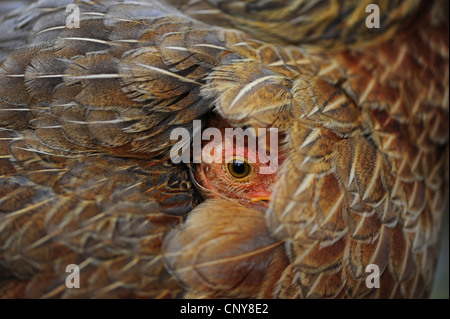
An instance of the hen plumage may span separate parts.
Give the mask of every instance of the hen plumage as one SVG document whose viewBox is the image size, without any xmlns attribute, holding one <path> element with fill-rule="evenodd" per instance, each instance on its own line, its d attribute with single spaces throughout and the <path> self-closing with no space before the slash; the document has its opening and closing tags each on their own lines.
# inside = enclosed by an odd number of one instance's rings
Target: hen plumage
<svg viewBox="0 0 450 319">
<path fill-rule="evenodd" d="M 431 287 L 439 243 L 440 226 L 448 200 L 448 16 L 444 1 L 428 4 L 417 1 L 380 2 L 382 29 L 372 30 L 364 27 L 365 3 L 351 1 L 343 3 L 288 1 L 225 1 L 219 0 L 179 1 L 75 1 L 81 12 L 80 28 L 66 29 L 66 6 L 74 2 L 42 0 L 0 19 L 1 48 L 0 89 L 0 296 L 5 297 L 135 297 L 158 298 L 195 297 L 335 298 L 386 297 L 426 297 Z M 192 130 L 193 120 L 219 116 L 232 127 L 277 127 L 285 136 L 283 151 L 287 154 L 267 212 L 246 207 L 231 199 L 209 199 L 194 183 L 193 165 L 173 164 L 168 155 L 175 142 L 170 139 L 172 129 L 182 127 Z M 67 264 L 80 265 L 80 289 L 66 289 Z M 380 266 L 380 289 L 366 288 L 366 270 L 369 263 Z"/>
</svg>

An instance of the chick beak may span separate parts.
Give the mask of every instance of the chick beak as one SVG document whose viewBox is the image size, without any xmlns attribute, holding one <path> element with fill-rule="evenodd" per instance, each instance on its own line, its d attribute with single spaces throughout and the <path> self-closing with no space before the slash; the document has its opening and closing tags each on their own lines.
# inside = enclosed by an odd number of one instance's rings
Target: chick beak
<svg viewBox="0 0 450 319">
<path fill-rule="evenodd" d="M 251 198 L 251 202 L 254 203 L 264 202 L 269 203 L 270 201 L 270 197 L 268 196 L 261 196 L 257 197 Z"/>
</svg>

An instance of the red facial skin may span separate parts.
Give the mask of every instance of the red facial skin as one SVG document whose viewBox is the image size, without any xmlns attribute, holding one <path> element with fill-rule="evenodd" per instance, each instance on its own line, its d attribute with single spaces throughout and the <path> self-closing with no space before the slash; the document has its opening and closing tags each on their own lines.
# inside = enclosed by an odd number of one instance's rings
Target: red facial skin
<svg viewBox="0 0 450 319">
<path fill-rule="evenodd" d="M 213 198 L 218 198 L 222 197 L 235 199 L 245 206 L 262 210 L 266 210 L 269 206 L 273 189 L 280 176 L 279 169 L 283 159 L 279 156 L 278 159 L 278 169 L 272 174 L 261 174 L 260 167 L 269 167 L 269 163 L 261 163 L 256 153 L 245 145 L 243 151 L 238 145 L 234 145 L 236 149 L 232 157 L 226 158 L 225 153 L 225 148 L 233 145 L 233 141 L 227 140 L 224 129 L 227 124 L 222 121 L 219 122 L 215 121 L 212 126 L 219 128 L 222 133 L 223 141 L 215 143 L 216 149 L 221 155 L 222 160 L 221 163 L 207 163 L 203 161 L 196 167 L 195 174 L 198 183 L 210 191 L 206 193 L 206 197 Z M 231 162 L 235 159 L 247 161 L 253 155 L 256 159 L 256 163 L 248 163 L 251 167 L 251 172 L 246 176 L 242 178 L 237 178 L 231 174 L 227 164 Z M 238 151 L 243 152 L 245 158 L 237 157 L 236 154 L 243 154 Z M 209 141 L 204 142 L 209 144 Z"/>
</svg>

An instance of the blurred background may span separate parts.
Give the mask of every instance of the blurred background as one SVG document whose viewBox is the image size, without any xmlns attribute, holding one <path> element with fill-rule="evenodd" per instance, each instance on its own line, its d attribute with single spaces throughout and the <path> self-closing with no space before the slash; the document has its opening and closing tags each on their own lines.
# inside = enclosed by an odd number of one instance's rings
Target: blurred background
<svg viewBox="0 0 450 319">
<path fill-rule="evenodd" d="M 437 299 L 449 299 L 449 211 L 447 208 L 447 212 L 443 222 L 442 237 L 441 242 L 440 255 L 436 272 L 434 286 L 430 298 Z"/>
</svg>

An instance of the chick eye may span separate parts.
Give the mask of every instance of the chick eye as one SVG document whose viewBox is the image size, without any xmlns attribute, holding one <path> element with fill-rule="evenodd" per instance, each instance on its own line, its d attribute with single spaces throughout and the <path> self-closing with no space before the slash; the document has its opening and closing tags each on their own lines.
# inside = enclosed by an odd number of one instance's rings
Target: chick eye
<svg viewBox="0 0 450 319">
<path fill-rule="evenodd" d="M 230 175 L 236 179 L 242 179 L 248 176 L 249 176 L 252 171 L 252 167 L 246 162 L 242 160 L 234 159 L 234 160 L 227 164 L 227 169 Z"/>
</svg>

